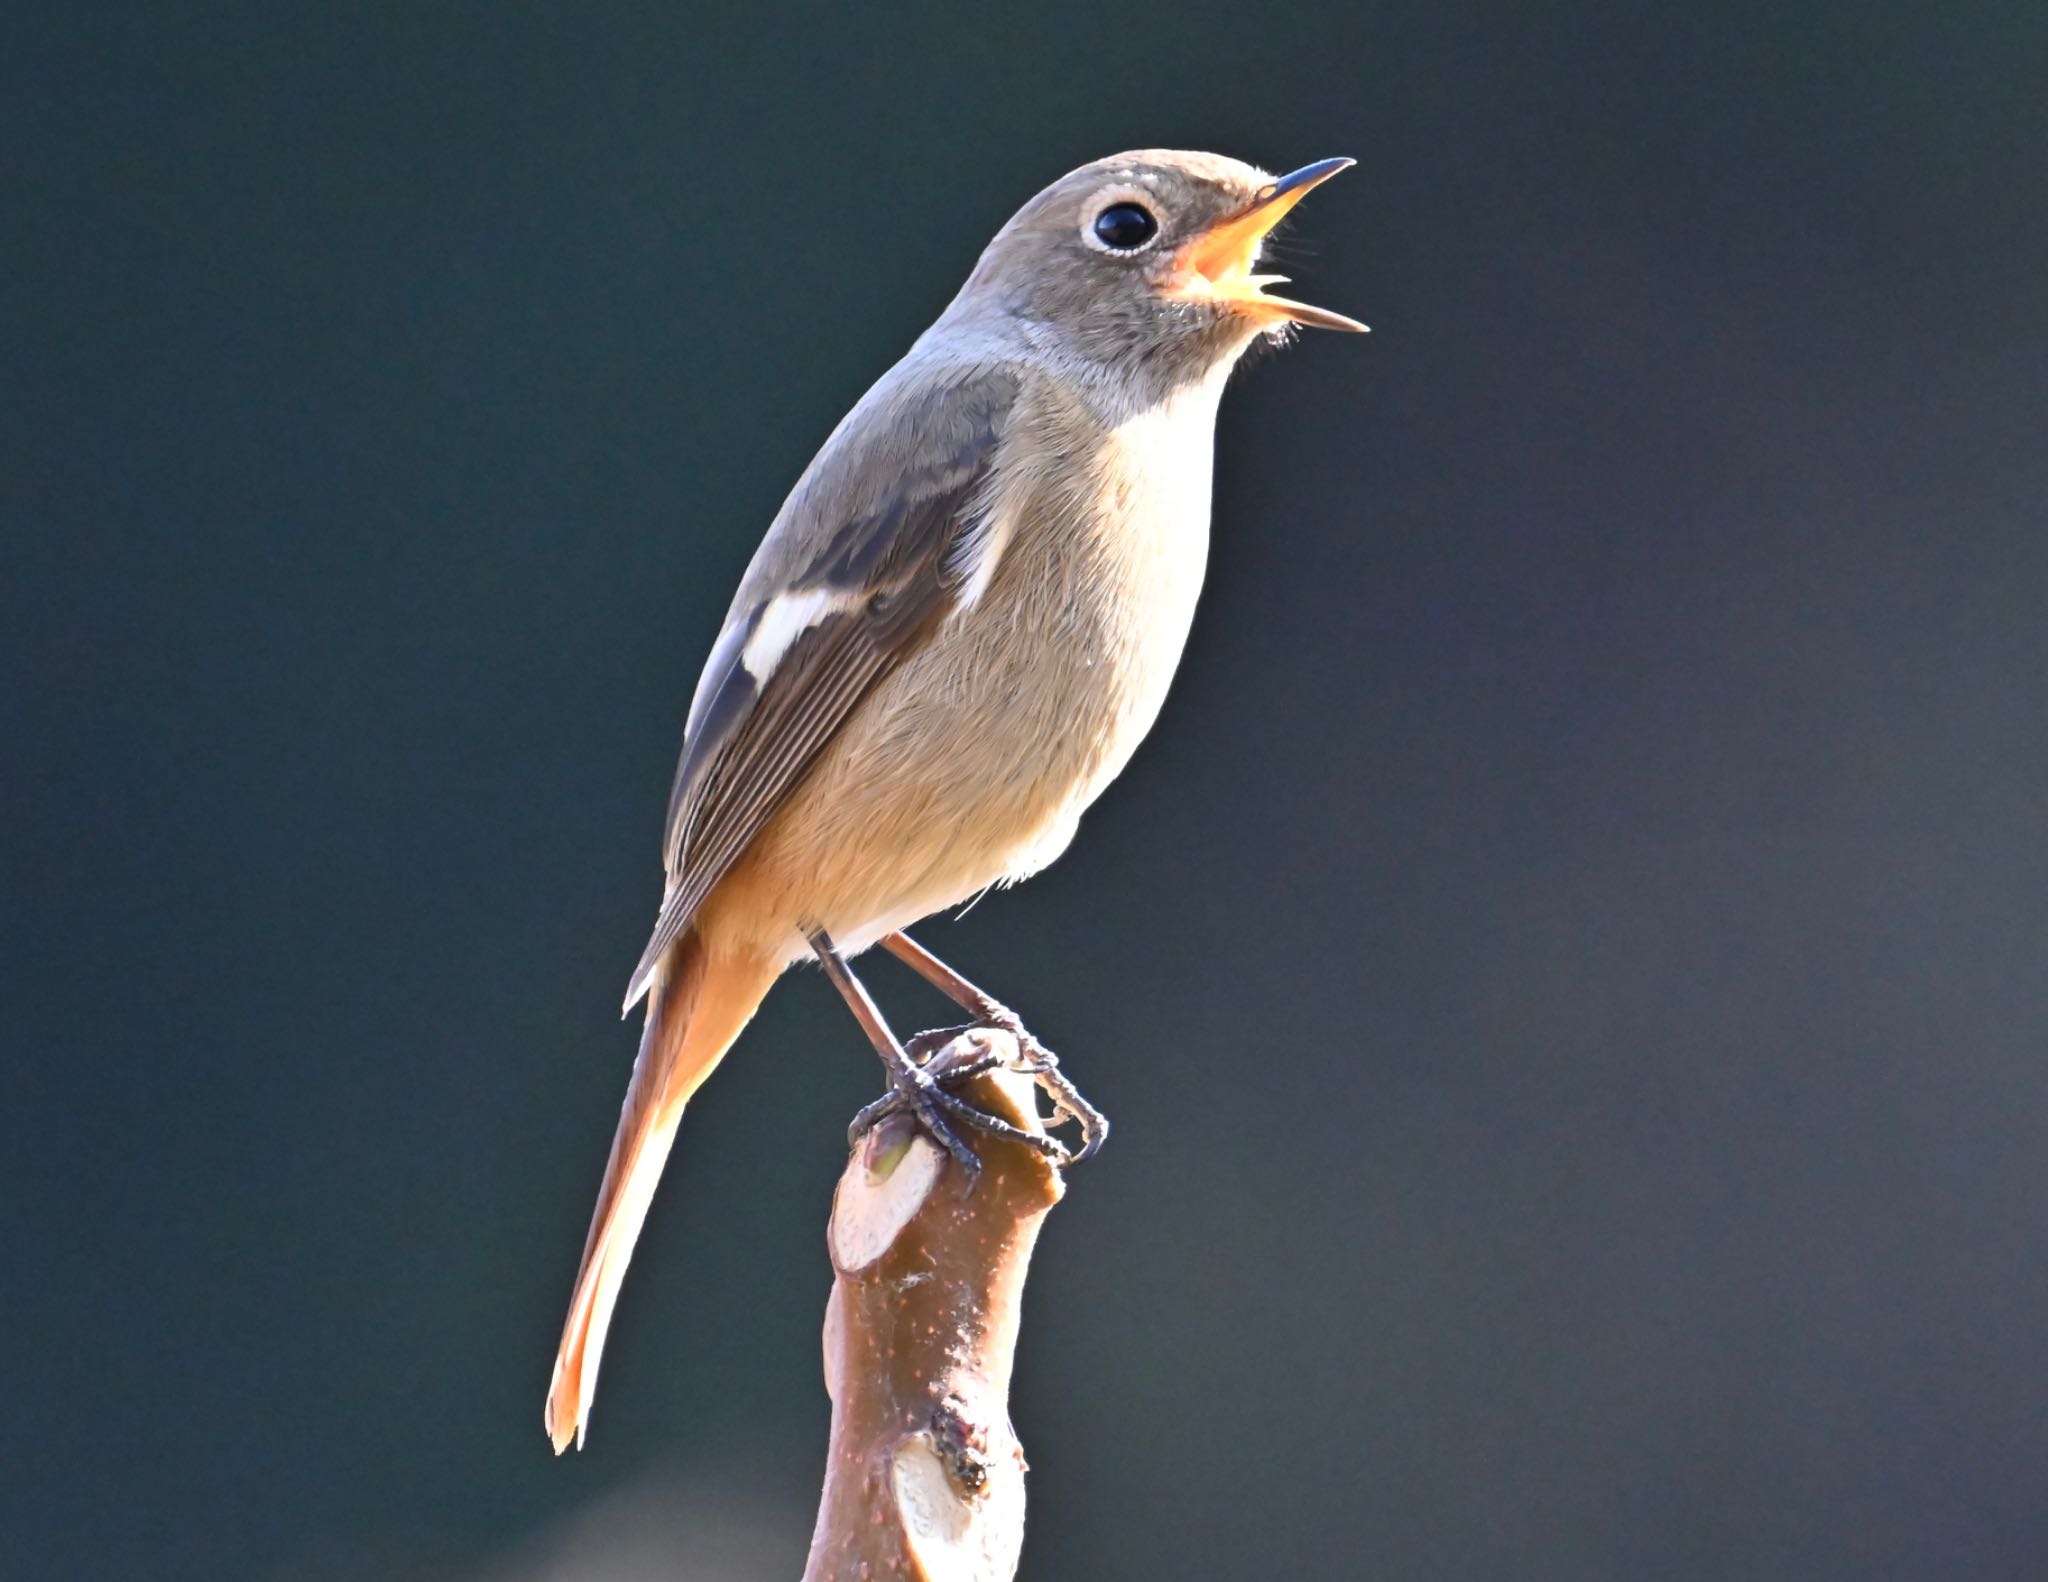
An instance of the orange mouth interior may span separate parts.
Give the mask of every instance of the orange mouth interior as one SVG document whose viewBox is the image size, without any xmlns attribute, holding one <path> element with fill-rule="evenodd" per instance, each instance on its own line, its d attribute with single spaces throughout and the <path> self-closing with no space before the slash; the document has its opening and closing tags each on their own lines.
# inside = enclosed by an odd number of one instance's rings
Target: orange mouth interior
<svg viewBox="0 0 2048 1582">
<path fill-rule="evenodd" d="M 1329 162 L 1334 167 L 1303 181 L 1285 177 L 1261 190 L 1248 208 L 1213 225 L 1183 244 L 1174 256 L 1172 272 L 1164 286 L 1166 293 L 1182 300 L 1215 302 L 1261 322 L 1295 322 L 1315 327 L 1364 332 L 1368 327 L 1332 311 L 1267 295 L 1265 287 L 1287 283 L 1284 275 L 1252 273 L 1262 241 L 1307 193 L 1343 166 Z"/>
</svg>

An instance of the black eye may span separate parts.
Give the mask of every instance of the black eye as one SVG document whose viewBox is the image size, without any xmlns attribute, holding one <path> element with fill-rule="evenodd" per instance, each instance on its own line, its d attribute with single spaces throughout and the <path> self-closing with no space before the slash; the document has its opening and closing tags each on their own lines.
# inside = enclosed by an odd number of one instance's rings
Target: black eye
<svg viewBox="0 0 2048 1582">
<path fill-rule="evenodd" d="M 1102 210 L 1094 219 L 1093 232 L 1098 241 L 1113 251 L 1133 251 L 1143 246 L 1157 234 L 1158 222 L 1147 209 L 1136 203 L 1127 201 L 1113 204 Z"/>
</svg>

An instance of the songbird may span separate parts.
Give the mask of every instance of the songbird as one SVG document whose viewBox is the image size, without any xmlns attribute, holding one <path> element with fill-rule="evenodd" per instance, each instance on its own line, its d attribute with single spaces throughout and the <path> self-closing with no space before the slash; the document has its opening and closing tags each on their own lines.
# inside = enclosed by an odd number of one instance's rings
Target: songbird
<svg viewBox="0 0 2048 1582">
<path fill-rule="evenodd" d="M 787 965 L 818 957 L 888 1067 L 894 1098 L 869 1109 L 908 1108 L 968 1170 L 974 1158 L 948 1121 L 999 1130 L 906 1055 L 844 960 L 879 941 L 986 1022 L 1015 1019 L 902 934 L 912 922 L 1040 870 L 1068 845 L 1083 812 L 1123 768 L 1157 716 L 1189 630 L 1208 550 L 1214 420 L 1226 375 L 1254 340 L 1304 326 L 1359 332 L 1365 325 L 1264 291 L 1282 277 L 1254 273 L 1266 235 L 1309 190 L 1353 161 L 1328 158 L 1280 177 L 1214 154 L 1142 150 L 1091 163 L 1053 182 L 1001 228 L 945 311 L 837 426 L 787 498 L 746 572 L 694 693 L 665 825 L 665 898 L 625 1001 L 648 1000 L 643 1032 L 546 1398 L 545 1425 L 557 1452 L 585 1436 L 608 1321 L 683 1110 Z M 1084 1153 L 1100 1140 L 1100 1119 L 1064 1086 L 1054 1102 L 1084 1124 Z"/>
</svg>

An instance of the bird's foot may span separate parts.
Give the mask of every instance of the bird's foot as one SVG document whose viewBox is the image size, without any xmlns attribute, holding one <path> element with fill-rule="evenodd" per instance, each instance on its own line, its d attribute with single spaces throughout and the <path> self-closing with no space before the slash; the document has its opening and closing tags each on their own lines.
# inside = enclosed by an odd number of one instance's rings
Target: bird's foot
<svg viewBox="0 0 2048 1582">
<path fill-rule="evenodd" d="M 1053 1106 L 1052 1126 L 1073 1123 L 1080 1131 L 1080 1144 L 1061 1161 L 1065 1164 L 1080 1164 L 1098 1153 L 1109 1135 L 1111 1125 L 1106 1115 L 1087 1100 L 1062 1069 L 1058 1057 L 1032 1034 L 1013 1011 L 992 1000 L 980 1007 L 976 1025 L 1005 1033 L 1015 1040 L 1020 1060 L 1011 1068 L 1032 1075 Z"/>
<path fill-rule="evenodd" d="M 1063 1143 L 1043 1132 L 1028 1130 L 978 1107 L 952 1090 L 996 1068 L 1018 1070 L 1044 1081 L 1042 1060 L 1021 1054 L 1014 1059 L 960 1038 L 981 1024 L 923 1032 L 907 1042 L 904 1052 L 911 1058 L 902 1069 L 893 1071 L 891 1091 L 858 1112 L 849 1128 L 849 1143 L 856 1143 L 883 1120 L 898 1114 L 911 1114 L 972 1180 L 980 1174 L 980 1160 L 955 1127 L 970 1128 L 1029 1148 L 1062 1165 L 1074 1157 Z"/>
<path fill-rule="evenodd" d="M 1110 1131 L 1108 1118 L 1090 1103 L 1064 1074 L 1057 1057 L 1032 1034 L 1014 1012 L 968 980 L 901 931 L 883 938 L 882 946 L 976 1019 L 969 1028 L 985 1028 L 1008 1035 L 1019 1054 L 1010 1069 L 1033 1076 L 1038 1088 L 1049 1096 L 1054 1110 L 1049 1125 L 1075 1124 L 1080 1130 L 1080 1146 L 1075 1150 L 1062 1152 L 1062 1164 L 1082 1163 L 1099 1151 Z"/>
</svg>

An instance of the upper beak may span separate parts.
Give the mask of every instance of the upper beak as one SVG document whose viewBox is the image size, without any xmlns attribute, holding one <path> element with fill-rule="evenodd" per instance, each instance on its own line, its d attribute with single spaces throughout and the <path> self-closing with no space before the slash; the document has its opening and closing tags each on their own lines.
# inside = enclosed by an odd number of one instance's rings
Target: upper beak
<svg viewBox="0 0 2048 1582">
<path fill-rule="evenodd" d="M 1311 189 L 1356 162 L 1346 157 L 1318 161 L 1281 177 L 1257 191 L 1249 207 L 1213 225 L 1186 242 L 1173 257 L 1173 274 L 1165 287 L 1169 294 L 1187 299 L 1218 301 L 1253 318 L 1351 332 L 1365 332 L 1369 327 L 1336 312 L 1264 294 L 1263 286 L 1285 282 L 1285 276 L 1251 274 L 1258 247 L 1265 237 Z"/>
</svg>

